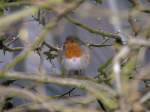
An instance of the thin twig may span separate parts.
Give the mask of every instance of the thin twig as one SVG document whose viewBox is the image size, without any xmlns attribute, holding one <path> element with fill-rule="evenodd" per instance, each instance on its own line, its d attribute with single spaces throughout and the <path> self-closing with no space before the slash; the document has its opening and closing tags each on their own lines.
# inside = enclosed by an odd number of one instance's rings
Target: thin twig
<svg viewBox="0 0 150 112">
<path fill-rule="evenodd" d="M 101 44 L 94 44 L 88 43 L 87 46 L 90 47 L 100 47 L 98 48 L 104 47 L 111 46 L 113 45 Z"/>
<path fill-rule="evenodd" d="M 70 97 L 70 93 L 76 89 L 77 88 L 73 88 L 63 94 L 58 96 L 60 97 L 60 98 L 64 96 L 69 94 Z"/>
<path fill-rule="evenodd" d="M 78 7 L 84 0 L 80 0 L 71 7 L 67 8 L 64 13 L 61 14 L 56 17 L 55 17 L 52 19 L 51 20 L 42 30 L 32 43 L 32 44 L 27 46 L 20 54 L 21 55 L 19 55 L 13 60 L 9 63 L 5 65 L 4 70 L 4 72 L 3 73 L 7 71 L 13 67 L 19 62 L 26 58 L 30 52 L 34 50 L 40 43 L 42 43 L 46 35 L 49 31 L 51 29 L 57 25 L 57 24 L 63 17 L 74 9 Z"/>
<path fill-rule="evenodd" d="M 4 96 L 6 95 L 10 96 L 8 95 L 14 96 L 12 95 L 17 96 L 19 96 L 24 97 L 30 100 L 33 100 L 34 102 L 38 102 L 42 104 L 42 107 L 47 108 L 45 109 L 51 110 L 48 105 L 44 104 L 44 103 L 47 99 L 47 97 L 45 96 L 43 96 L 37 93 L 36 94 L 24 89 L 17 88 L 13 87 L 0 86 L 0 87 L 1 92 L 0 90 L 1 95 L 3 95 Z"/>
<path fill-rule="evenodd" d="M 23 80 L 28 80 L 35 81 L 41 83 L 52 83 L 61 85 L 72 86 L 80 88 L 85 89 L 91 93 L 97 98 L 101 100 L 101 99 L 103 100 L 105 98 L 104 102 L 106 106 L 107 105 L 110 108 L 116 108 L 117 106 L 116 102 L 117 101 L 113 100 L 113 96 L 117 95 L 116 94 L 111 88 L 105 85 L 98 84 L 92 81 L 86 80 L 79 80 L 71 78 L 63 78 L 51 76 L 45 75 L 41 75 L 44 77 L 37 77 L 37 75 L 31 75 L 31 74 L 29 75 L 21 73 L 21 74 L 13 72 L 9 73 L 6 72 L 3 76 L 2 74 L 1 77 L 5 78 L 9 78 L 18 80 L 22 79 Z M 112 97 L 112 99 L 109 98 Z"/>
<path fill-rule="evenodd" d="M 9 46 L 10 45 L 19 39 L 19 37 L 15 37 L 17 38 L 13 38 L 11 41 L 7 42 L 6 46 Z"/>
<path fill-rule="evenodd" d="M 49 48 L 56 51 L 59 51 L 61 48 L 54 46 L 50 45 L 44 41 L 43 44 Z"/>
<path fill-rule="evenodd" d="M 140 4 L 138 0 L 129 0 L 130 2 L 131 4 L 132 2 L 132 6 L 133 5 L 131 10 L 129 12 L 128 17 L 128 21 L 130 24 L 135 36 L 137 36 L 141 29 L 141 27 L 140 26 L 134 18 L 133 16 L 136 11 L 140 11 L 138 9 L 140 8 Z"/>
<path fill-rule="evenodd" d="M 9 47 L 4 45 L 4 50 L 7 51 L 12 52 L 17 51 L 21 51 L 25 48 L 22 47 L 18 47 L 12 48 Z"/>
<path fill-rule="evenodd" d="M 146 93 L 140 100 L 141 103 L 143 103 L 147 101 L 148 100 L 150 100 L 150 92 Z"/>
<path fill-rule="evenodd" d="M 75 19 L 71 17 L 67 16 L 65 18 L 70 22 L 88 31 L 91 33 L 93 33 L 101 36 L 105 38 L 106 37 L 112 38 L 115 39 L 120 39 L 120 36 L 119 35 L 107 32 L 105 32 L 99 29 L 98 31 L 98 29 L 94 29 L 86 25 L 81 23 Z"/>
</svg>

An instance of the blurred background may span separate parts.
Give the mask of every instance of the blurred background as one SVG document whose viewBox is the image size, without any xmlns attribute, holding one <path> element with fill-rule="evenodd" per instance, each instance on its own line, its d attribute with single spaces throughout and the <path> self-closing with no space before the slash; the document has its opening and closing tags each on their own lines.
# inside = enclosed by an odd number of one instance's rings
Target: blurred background
<svg viewBox="0 0 150 112">
<path fill-rule="evenodd" d="M 130 12 L 132 5 L 129 0 L 102 0 L 103 2 L 99 4 L 98 0 L 88 0 L 83 3 L 80 7 L 72 12 L 70 16 L 76 19 L 82 23 L 87 25 L 95 29 L 99 29 L 108 32 L 119 34 L 122 38 L 123 42 L 127 41 L 129 35 L 135 35 L 131 26 L 128 19 L 128 12 Z M 50 12 L 45 9 L 41 9 L 38 13 L 29 17 L 23 19 L 12 24 L 9 28 L 5 34 L 7 38 L 11 40 L 13 38 L 20 38 L 11 44 L 11 46 L 16 47 L 21 47 L 25 46 L 30 43 L 32 43 L 35 38 L 41 30 L 55 14 Z M 71 35 L 75 35 L 83 41 L 83 42 L 97 44 L 102 43 L 106 40 L 102 36 L 89 32 L 73 24 L 67 20 L 63 18 L 54 29 L 50 30 L 45 39 L 45 42 L 51 45 L 62 47 L 65 40 L 67 36 Z M 45 47 L 41 53 L 42 59 L 36 51 L 32 52 L 25 60 L 19 63 L 15 67 L 12 71 L 17 71 L 31 73 L 36 73 L 42 70 L 50 75 L 55 73 L 56 75 L 61 73 L 61 67 L 59 59 L 57 57 L 51 60 L 48 60 L 46 55 L 43 54 L 49 50 Z M 85 71 L 85 75 L 92 77 L 96 77 L 99 66 L 104 63 L 115 55 L 116 49 L 110 45 L 106 47 L 96 47 L 90 48 L 91 60 L 90 64 Z M 36 88 L 45 92 L 51 95 L 59 94 L 65 92 L 67 88 L 63 88 L 52 84 L 47 84 L 44 88 L 40 86 Z M 6 63 L 10 62 L 13 59 L 20 53 L 20 51 L 16 52 L 7 52 L 0 51 L 0 61 L 5 62 L 0 64 L 0 69 L 2 69 Z M 140 62 L 139 66 L 143 66 L 150 62 L 150 49 L 143 49 L 141 52 Z M 134 17 L 135 21 L 143 28 L 145 27 L 145 21 L 148 21 L 149 15 L 142 14 L 138 16 Z M 14 6 L 12 7 L 7 7 L 4 14 L 7 15 L 11 14 L 22 9 L 24 6 Z M 30 82 L 34 89 L 34 85 L 31 81 L 26 81 L 20 80 L 15 82 L 14 80 L 13 85 L 25 86 L 29 86 Z M 150 8 L 150 3 L 145 0 L 140 0 L 141 4 L 145 7 Z M 108 39 L 107 44 L 113 44 L 114 39 Z M 16 104 L 21 102 L 17 98 Z M 104 37 L 107 38 L 109 37 Z"/>
</svg>

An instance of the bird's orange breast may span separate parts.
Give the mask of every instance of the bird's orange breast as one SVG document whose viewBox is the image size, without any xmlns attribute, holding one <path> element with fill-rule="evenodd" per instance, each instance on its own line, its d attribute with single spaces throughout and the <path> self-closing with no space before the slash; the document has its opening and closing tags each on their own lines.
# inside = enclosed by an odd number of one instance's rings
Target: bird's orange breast
<svg viewBox="0 0 150 112">
<path fill-rule="evenodd" d="M 64 50 L 64 54 L 66 58 L 80 57 L 82 54 L 82 50 L 79 44 L 77 43 L 69 43 L 65 44 L 64 48 L 65 46 Z"/>
</svg>

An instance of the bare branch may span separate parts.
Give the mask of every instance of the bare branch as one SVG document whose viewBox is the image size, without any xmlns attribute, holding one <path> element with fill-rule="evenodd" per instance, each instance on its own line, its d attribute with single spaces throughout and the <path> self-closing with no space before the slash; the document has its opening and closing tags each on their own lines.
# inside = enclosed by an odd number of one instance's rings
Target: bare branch
<svg viewBox="0 0 150 112">
<path fill-rule="evenodd" d="M 91 28 L 90 27 L 86 25 L 81 23 L 75 19 L 68 16 L 64 17 L 70 22 L 88 31 L 91 33 L 93 33 L 101 36 L 105 38 L 106 37 L 113 38 L 114 39 L 118 39 L 116 38 L 120 39 L 120 36 L 119 35 L 107 32 L 105 32 L 99 29 L 99 30 Z"/>
<path fill-rule="evenodd" d="M 49 31 L 49 30 L 57 25 L 57 24 L 63 17 L 74 9 L 78 7 L 84 0 L 80 0 L 71 7 L 67 8 L 64 13 L 61 14 L 56 17 L 55 17 L 52 19 L 51 20 L 42 30 L 39 34 L 35 39 L 33 43 L 25 48 L 20 55 L 19 55 L 13 60 L 4 67 L 4 71 L 7 71 L 13 67 L 19 62 L 26 58 L 30 52 L 34 50 L 41 42 L 43 42 L 44 39 L 46 35 Z"/>
</svg>

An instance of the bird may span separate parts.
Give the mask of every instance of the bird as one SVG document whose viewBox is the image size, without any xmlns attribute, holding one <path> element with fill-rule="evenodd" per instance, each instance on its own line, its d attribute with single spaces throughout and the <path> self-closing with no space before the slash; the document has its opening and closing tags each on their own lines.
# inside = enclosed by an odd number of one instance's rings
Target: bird
<svg viewBox="0 0 150 112">
<path fill-rule="evenodd" d="M 76 74 L 76 75 L 80 74 L 82 70 L 85 70 L 88 66 L 90 62 L 90 54 L 89 49 L 84 42 L 80 40 L 77 36 L 76 36 L 71 35 L 67 36 L 65 41 L 63 45 L 63 52 L 62 59 L 62 63 L 64 70 L 65 71 L 69 74 Z"/>
<path fill-rule="evenodd" d="M 71 36 L 67 36 L 65 41 L 63 45 L 62 63 L 62 64 L 65 70 L 66 71 L 70 74 L 67 75 L 72 75 L 73 72 L 73 75 L 81 75 L 81 74 L 80 70 L 81 71 L 87 68 L 90 63 L 90 51 L 87 45 L 76 36 L 69 35 Z M 107 111 L 103 103 L 99 100 L 97 100 L 98 103 L 104 112 L 108 112 Z M 75 89 L 77 88 L 73 88 L 71 89 L 67 93 L 71 94 L 70 93 Z"/>
</svg>

